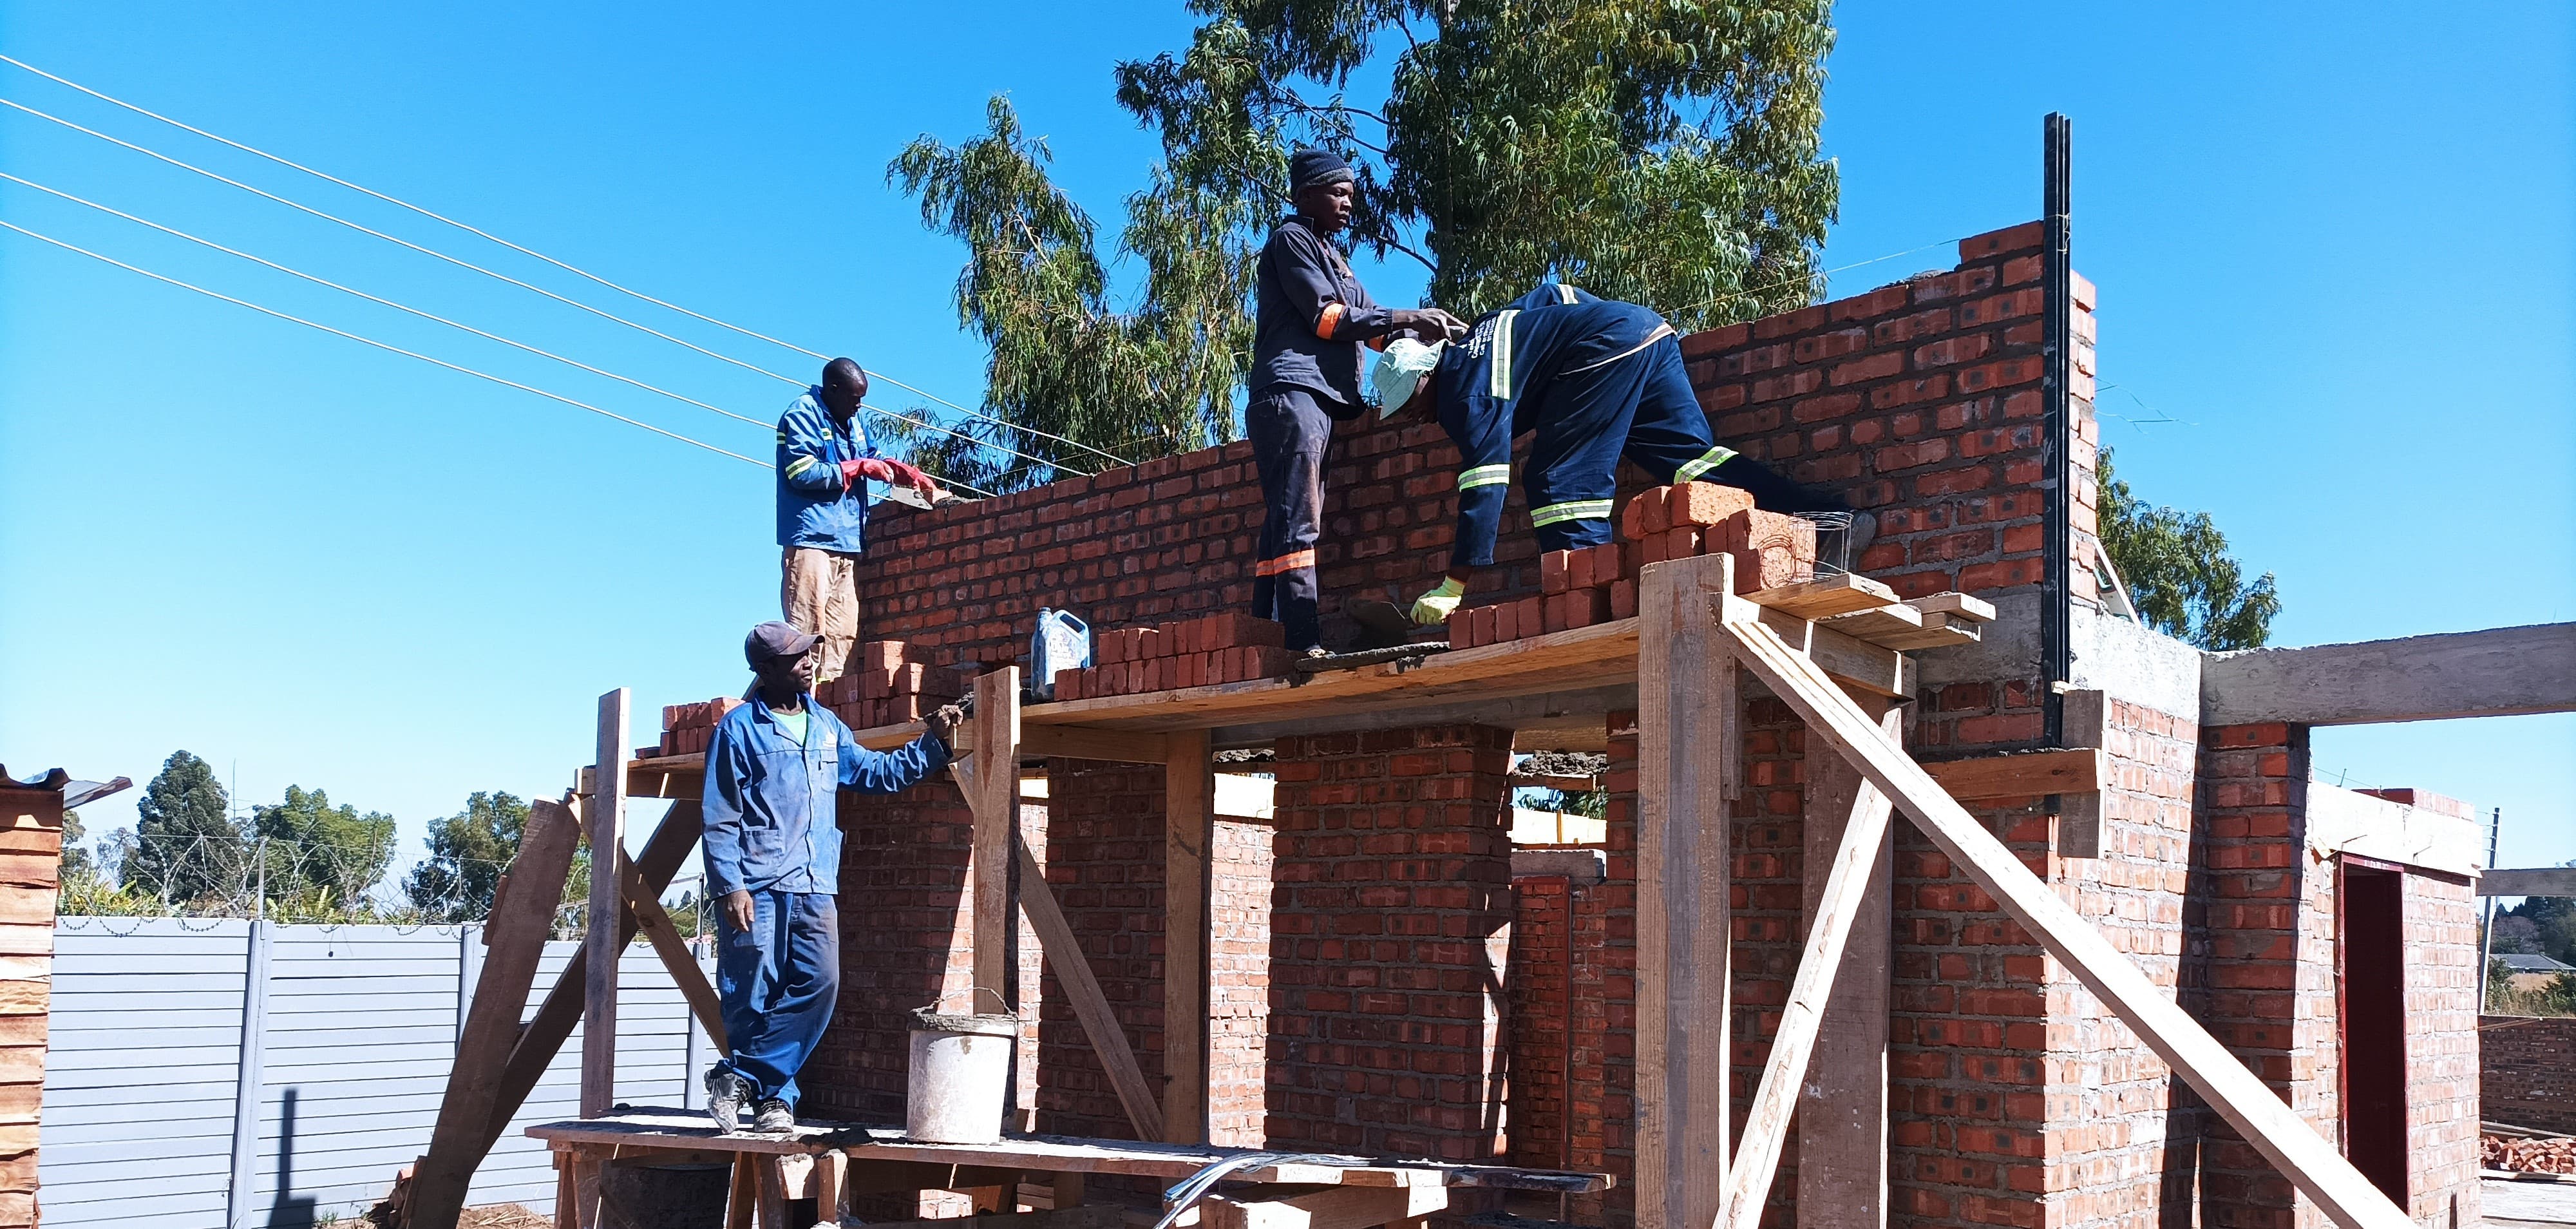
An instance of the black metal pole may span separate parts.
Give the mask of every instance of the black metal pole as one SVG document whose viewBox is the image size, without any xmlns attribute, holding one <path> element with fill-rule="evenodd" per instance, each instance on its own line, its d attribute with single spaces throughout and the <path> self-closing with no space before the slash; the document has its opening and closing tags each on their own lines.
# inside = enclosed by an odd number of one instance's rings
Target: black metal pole
<svg viewBox="0 0 2576 1229">
<path fill-rule="evenodd" d="M 2052 112 L 2044 120 L 2045 166 L 2044 205 L 2043 443 L 2045 506 L 2042 637 L 2046 689 L 2044 696 L 2044 742 L 2053 747 L 2065 745 L 2061 685 L 2071 680 L 2071 611 L 2072 425 L 2070 397 L 2072 375 L 2070 205 L 2071 122 L 2065 114 Z"/>
</svg>

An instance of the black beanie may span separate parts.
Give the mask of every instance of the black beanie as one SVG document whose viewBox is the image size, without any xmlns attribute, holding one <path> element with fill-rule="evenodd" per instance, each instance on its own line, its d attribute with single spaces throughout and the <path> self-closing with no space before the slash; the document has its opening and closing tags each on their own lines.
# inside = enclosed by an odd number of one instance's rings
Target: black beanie
<svg viewBox="0 0 2576 1229">
<path fill-rule="evenodd" d="M 1354 172 L 1346 161 L 1330 151 L 1317 149 L 1299 149 L 1290 158 L 1290 190 L 1292 194 L 1314 187 L 1355 180 Z"/>
</svg>

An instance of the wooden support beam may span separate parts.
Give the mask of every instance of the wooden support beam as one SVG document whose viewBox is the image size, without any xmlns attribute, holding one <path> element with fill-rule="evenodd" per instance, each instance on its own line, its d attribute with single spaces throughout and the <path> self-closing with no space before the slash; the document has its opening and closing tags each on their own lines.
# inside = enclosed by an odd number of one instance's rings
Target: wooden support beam
<svg viewBox="0 0 2576 1229">
<path fill-rule="evenodd" d="M 1640 581 L 1639 705 L 1636 1212 L 1637 1229 L 1702 1229 L 1717 1218 L 1729 1154 L 1728 1029 L 1730 980 L 1728 797 L 1739 738 L 1737 668 L 1720 652 L 1710 610 L 1731 591 L 1731 556 L 1711 555 L 1648 565 Z"/>
<path fill-rule="evenodd" d="M 1876 1185 L 1853 1181 L 1860 1174 L 1840 1173 L 1840 1192 L 1818 1183 L 1816 1193 L 1829 1206 L 1857 1202 L 1884 1211 L 1884 1042 L 1888 944 L 1887 883 L 1890 805 L 1876 789 L 1863 782 L 1840 791 L 1845 813 L 1830 818 L 1809 807 L 1806 876 L 1809 887 L 1807 937 L 1726 1183 L 1721 1229 L 1757 1229 L 1793 1116 L 1801 1111 L 1801 1088 L 1818 1045 L 1829 1002 L 1840 982 L 1878 986 L 1877 1052 L 1874 1086 L 1863 1072 L 1831 1072 L 1828 1076 L 1854 1094 L 1829 1107 L 1813 1096 L 1805 1107 L 1808 1114 L 1877 1110 L 1875 1118 L 1843 1126 L 1840 1136 L 1817 1132 L 1835 1145 L 1861 1141 L 1873 1125 L 1878 1133 L 1875 1155 L 1842 1152 L 1812 1161 L 1801 1151 L 1801 1178 L 1811 1163 L 1858 1162 L 1865 1173 L 1875 1168 Z M 1876 926 L 1875 950 L 1856 960 L 1847 958 L 1849 943 L 1864 918 Z M 1812 1209 L 1801 1199 L 1800 1223 L 1852 1223 L 1837 1216 L 1857 1210 L 1840 1206 Z M 1874 703 L 1880 735 L 1893 742 L 1901 732 L 1883 703 Z M 1810 754 L 1811 767 L 1827 757 Z M 1829 842 L 1815 838 L 1837 829 Z"/>
<path fill-rule="evenodd" d="M 2110 702 L 2105 690 L 2067 688 L 2061 692 L 2061 742 L 2064 747 L 2095 749 L 2104 756 L 2095 769 L 2097 782 L 2094 788 L 2072 792 L 2058 791 L 2057 849 L 2062 858 L 2098 858 L 2101 851 L 2105 791 L 2113 785 L 2107 760 Z M 1953 798 L 1963 796 L 1951 788 Z"/>
<path fill-rule="evenodd" d="M 1853 908 L 1837 974 L 1832 979 L 1798 1109 L 1797 1223 L 1800 1229 L 1884 1229 L 1888 1221 L 1888 1101 L 1887 1056 L 1892 964 L 1892 835 L 1889 802 L 1842 757 L 1818 740 L 1808 742 L 1805 759 L 1803 904 L 1811 938 L 1833 895 L 1830 869 L 1854 828 L 1875 825 L 1879 844 L 1857 906 Z M 1883 699 L 1854 697 L 1865 714 L 1878 714 L 1881 732 L 1893 744 L 1901 739 L 1903 713 Z"/>
<path fill-rule="evenodd" d="M 479 1166 L 582 1017 L 586 994 L 588 954 L 586 947 L 575 952 L 509 1052 L 489 1121 L 484 1125 L 482 1139 L 470 1153 L 470 1163 Z M 700 802 L 680 801 L 675 803 L 631 863 L 654 892 L 665 889 L 697 844 L 704 821 Z M 621 916 L 619 947 L 631 940 L 636 924 L 631 912 L 616 910 Z"/>
<path fill-rule="evenodd" d="M 1164 1069 L 1163 1142 L 1186 1144 L 1206 1143 L 1208 1113 L 1211 855 L 1215 820 L 1215 784 L 1207 730 L 1190 730 L 1167 735 L 1172 753 L 1165 765 Z"/>
<path fill-rule="evenodd" d="M 2109 779 L 2106 752 L 2098 747 L 2021 752 L 1923 764 L 1922 769 L 1954 799 L 1976 799 L 2098 792 Z"/>
<path fill-rule="evenodd" d="M 718 1055 L 728 1053 L 728 1042 L 719 997 L 657 896 L 631 862 L 622 863 L 622 893 L 637 925 L 647 937 Z"/>
<path fill-rule="evenodd" d="M 1010 957 L 1015 920 L 1010 881 L 1017 816 L 1020 677 L 1017 666 L 1007 666 L 975 679 L 975 709 L 972 719 L 976 771 L 959 781 L 970 794 L 969 805 L 972 816 L 972 950 L 973 986 L 993 992 L 990 1000 L 1016 1012 L 1018 1003 Z M 980 993 L 970 1011 L 985 1010 L 986 997 Z"/>
<path fill-rule="evenodd" d="M 1848 759 L 1998 904 L 2184 1080 L 2232 1127 L 2331 1219 L 2346 1229 L 2411 1229 L 2412 1220 L 2135 965 L 2069 906 L 1902 751 L 1887 744 L 1873 723 L 1808 662 L 1757 621 L 1740 618 L 1731 605 L 1721 629 L 1736 645 L 1732 650 L 1808 723 L 1810 737 L 1820 738 Z"/>
<path fill-rule="evenodd" d="M 2576 711 L 2576 621 L 2345 644 L 2248 650 L 2204 655 L 2201 674 L 2201 726 L 2280 722 L 2309 725 L 2375 723 L 2550 712 Z"/>
<path fill-rule="evenodd" d="M 585 949 L 589 957 L 586 973 L 584 1046 L 580 1088 L 581 1112 L 586 1118 L 606 1114 L 615 1103 L 615 1059 L 618 956 L 624 946 L 621 882 L 626 799 L 631 693 L 620 687 L 599 697 L 594 792 L 587 806 L 592 872 Z"/>
<path fill-rule="evenodd" d="M 1044 871 L 1024 842 L 1013 841 L 1022 878 L 1021 903 L 1039 937 L 1046 960 L 1055 970 L 1082 1026 L 1140 1140 L 1157 1142 L 1166 1136 L 1163 1113 L 1087 959 L 1044 878 Z"/>
<path fill-rule="evenodd" d="M 484 923 L 485 952 L 427 1151 L 416 1164 L 403 1214 L 405 1229 L 456 1229 L 473 1173 L 484 1152 L 482 1136 L 500 1092 L 501 1081 L 580 835 L 578 818 L 563 804 L 540 798 L 531 803 L 522 839 Z"/>
<path fill-rule="evenodd" d="M 2488 870 L 2481 877 L 2476 892 L 2482 896 L 2525 896 L 2576 897 L 2576 867 Z"/>
<path fill-rule="evenodd" d="M 1290 1194 L 1266 1196 L 1258 1192 L 1210 1196 L 1200 1204 L 1202 1229 L 1366 1229 L 1403 1222 L 1441 1211 L 1449 1205 L 1446 1187 L 1426 1185 L 1398 1187 L 1327 1187 Z"/>
<path fill-rule="evenodd" d="M 1133 763 L 1166 763 L 1173 757 L 1168 736 L 1150 731 L 1088 729 L 1084 727 L 1025 724 L 1019 750 L 1024 757 L 1053 757 Z"/>
<path fill-rule="evenodd" d="M 1947 591 L 1910 600 L 1906 603 L 1924 614 L 1937 613 L 1953 614 L 1976 623 L 1985 624 L 1994 622 L 1998 616 L 1998 609 L 1991 603 L 1969 594 L 1953 591 Z"/>
<path fill-rule="evenodd" d="M 1757 618 L 1793 647 L 1810 657 L 1827 676 L 1845 687 L 1897 700 L 1911 699 L 1914 691 L 1914 668 L 1904 653 L 1863 641 L 1822 623 L 1810 622 L 1767 609 L 1745 606 L 1758 612 Z"/>
</svg>

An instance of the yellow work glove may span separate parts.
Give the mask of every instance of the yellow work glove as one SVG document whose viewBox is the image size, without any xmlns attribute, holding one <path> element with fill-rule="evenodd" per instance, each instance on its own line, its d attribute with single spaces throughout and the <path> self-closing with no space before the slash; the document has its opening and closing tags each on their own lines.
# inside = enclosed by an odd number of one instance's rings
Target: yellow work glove
<svg viewBox="0 0 2576 1229">
<path fill-rule="evenodd" d="M 1460 605 L 1464 594 L 1464 582 L 1454 577 L 1446 578 L 1436 587 L 1418 598 L 1411 607 L 1410 616 L 1418 625 L 1428 626 L 1444 622 Z"/>
</svg>

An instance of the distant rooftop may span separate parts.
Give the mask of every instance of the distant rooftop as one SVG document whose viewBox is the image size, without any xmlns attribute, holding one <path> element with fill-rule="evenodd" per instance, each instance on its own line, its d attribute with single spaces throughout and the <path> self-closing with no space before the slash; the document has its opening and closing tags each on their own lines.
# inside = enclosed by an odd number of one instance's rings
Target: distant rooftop
<svg viewBox="0 0 2576 1229">
<path fill-rule="evenodd" d="M 2525 953 L 2498 953 L 2493 958 L 2499 962 L 2512 974 L 2565 972 L 2576 971 L 2576 967 L 2558 961 L 2544 955 Z"/>
</svg>

